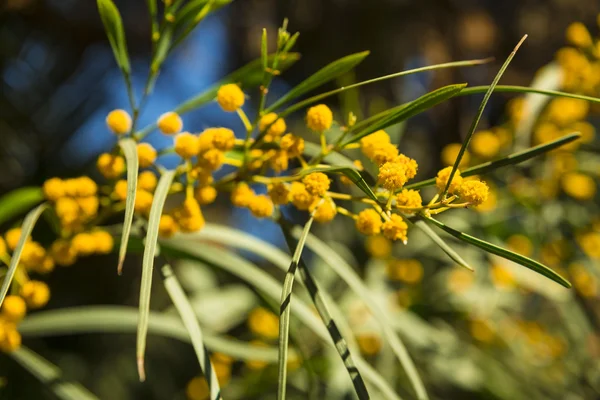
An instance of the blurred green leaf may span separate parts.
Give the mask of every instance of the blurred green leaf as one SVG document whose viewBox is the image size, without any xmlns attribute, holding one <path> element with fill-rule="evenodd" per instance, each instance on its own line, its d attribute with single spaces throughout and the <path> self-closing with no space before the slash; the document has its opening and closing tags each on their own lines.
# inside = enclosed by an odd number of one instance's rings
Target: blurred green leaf
<svg viewBox="0 0 600 400">
<path fill-rule="evenodd" d="M 134 213 L 134 209 L 137 187 L 137 183 L 139 166 L 137 150 L 137 143 L 132 139 L 126 138 L 118 141 L 118 143 L 125 157 L 127 168 L 127 192 L 125 214 L 123 226 L 119 253 L 118 266 L 118 273 L 120 276 L 127 251 L 127 246 L 133 220 Z"/>
<path fill-rule="evenodd" d="M 123 25 L 120 13 L 112 0 L 97 0 L 98 10 L 106 32 L 108 39 L 113 51 L 116 61 L 126 78 L 128 78 L 130 74 L 130 65 Z"/>
<path fill-rule="evenodd" d="M 413 218 L 408 218 L 407 221 L 413 224 L 419 228 L 423 232 L 445 253 L 454 261 L 459 265 L 473 272 L 473 268 L 467 264 L 467 262 L 457 253 L 434 231 L 426 224 L 424 220 Z"/>
<path fill-rule="evenodd" d="M 202 12 L 204 7 L 210 2 L 210 11 L 213 12 L 232 2 L 234 0 L 190 0 L 177 12 L 176 19 L 174 24 L 175 34 L 178 38 L 178 42 L 182 40 L 192 31 L 199 21 L 197 21 Z M 182 38 L 181 35 L 185 35 Z"/>
<path fill-rule="evenodd" d="M 553 97 L 563 97 L 583 100 L 594 103 L 600 104 L 600 98 L 593 97 L 582 95 L 558 91 L 539 89 L 528 87 L 509 85 L 497 85 L 494 90 L 495 92 L 513 93 L 517 93 L 521 94 L 525 93 L 529 93 L 545 95 Z M 461 96 L 465 95 L 480 94 L 485 93 L 489 90 L 489 86 L 475 86 L 473 87 L 467 88 L 460 93 Z"/>
<path fill-rule="evenodd" d="M 37 187 L 25 187 L 16 189 L 0 197 L 0 225 L 18 216 L 24 212 L 30 209 L 37 204 L 44 200 L 44 196 L 41 188 Z"/>
<path fill-rule="evenodd" d="M 269 58 L 268 53 L 267 32 L 267 31 L 264 27 L 262 31 L 261 44 L 261 58 L 263 70 L 263 74 L 267 74 L 268 62 Z"/>
<path fill-rule="evenodd" d="M 551 269 L 540 263 L 534 260 L 505 249 L 469 235 L 452 228 L 437 220 L 429 217 L 423 217 L 438 227 L 453 236 L 465 242 L 480 248 L 487 252 L 494 254 L 524 266 L 550 279 L 567 288 L 571 287 L 571 283 Z"/>
</svg>

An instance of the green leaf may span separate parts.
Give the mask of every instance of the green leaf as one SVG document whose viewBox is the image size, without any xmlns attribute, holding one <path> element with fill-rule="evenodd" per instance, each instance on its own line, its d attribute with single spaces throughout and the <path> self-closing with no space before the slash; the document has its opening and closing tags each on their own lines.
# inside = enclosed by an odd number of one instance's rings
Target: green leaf
<svg viewBox="0 0 600 400">
<path fill-rule="evenodd" d="M 362 190 L 368 197 L 377 202 L 379 201 L 378 199 L 369 186 L 366 182 L 361 173 L 356 167 L 347 167 L 336 166 L 332 167 L 319 167 L 309 168 L 302 171 L 299 175 L 304 176 L 314 172 L 333 173 L 340 173 L 344 175 L 349 178 L 352 182 L 356 184 L 358 188 Z"/>
<path fill-rule="evenodd" d="M 112 0 L 97 0 L 98 10 L 106 32 L 109 42 L 111 46 L 117 63 L 125 76 L 129 78 L 130 72 L 130 65 L 123 25 L 120 13 Z"/>
<path fill-rule="evenodd" d="M 477 113 L 472 123 L 468 133 L 460 149 L 453 166 L 445 187 L 441 196 L 444 199 L 449 189 L 462 158 L 468 147 L 477 127 L 488 101 L 492 94 L 496 85 L 499 81 L 521 45 L 527 37 L 525 34 L 515 47 L 502 66 L 489 87 L 480 105 Z"/>
<path fill-rule="evenodd" d="M 12 254 L 10 264 L 6 274 L 3 279 L 2 285 L 0 289 L 0 307 L 1 307 L 14 276 L 22 254 L 23 249 L 27 240 L 30 236 L 35 225 L 40 216 L 48 206 L 48 203 L 43 203 L 31 211 L 27 214 L 21 227 L 21 234 L 17 245 Z"/>
<path fill-rule="evenodd" d="M 424 233 L 445 253 L 455 262 L 459 265 L 471 271 L 474 269 L 457 253 L 434 231 L 426 224 L 423 220 L 415 218 L 409 218 L 408 221 L 416 226 Z"/>
<path fill-rule="evenodd" d="M 154 195 L 149 217 L 143 257 L 140 297 L 139 302 L 139 320 L 137 338 L 137 349 L 136 351 L 139 377 L 141 382 L 145 380 L 144 357 L 146 345 L 146 338 L 148 330 L 148 322 L 153 269 L 158 237 L 159 223 L 169 189 L 174 178 L 176 171 L 172 170 L 166 172 L 160 177 Z"/>
<path fill-rule="evenodd" d="M 534 260 L 505 249 L 469 235 L 452 228 L 437 220 L 429 217 L 423 217 L 441 229 L 453 236 L 465 242 L 480 248 L 488 252 L 499 256 L 524 266 L 550 279 L 567 288 L 571 288 L 571 284 L 568 281 L 548 267 Z"/>
<path fill-rule="evenodd" d="M 443 87 L 426 94 L 417 99 L 395 108 L 393 112 L 389 112 L 388 115 L 381 118 L 366 127 L 345 141 L 341 146 L 342 147 L 355 142 L 368 135 L 379 130 L 395 125 L 411 117 L 427 110 L 459 94 L 466 86 L 466 84 L 455 84 Z"/>
<path fill-rule="evenodd" d="M 558 91 L 541 89 L 511 85 L 497 85 L 494 90 L 495 92 L 512 93 L 517 93 L 521 94 L 525 93 L 529 93 L 545 95 L 553 97 L 562 97 L 583 100 L 594 103 L 600 104 L 600 98 L 593 97 L 582 95 Z M 475 86 L 466 89 L 460 93 L 461 96 L 465 95 L 480 94 L 485 93 L 489 90 L 489 86 Z"/>
<path fill-rule="evenodd" d="M 465 177 L 487 173 L 502 167 L 520 163 L 569 143 L 581 137 L 581 133 L 572 133 L 549 142 L 532 147 L 526 150 L 514 153 L 498 160 L 487 162 L 470 167 L 461 172 L 461 176 Z M 435 184 L 435 178 L 431 178 L 426 180 L 407 185 L 403 188 L 408 189 L 417 189 Z"/>
<path fill-rule="evenodd" d="M 337 60 L 327 65 L 293 88 L 290 91 L 280 98 L 264 112 L 267 113 L 274 111 L 286 103 L 346 73 L 351 70 L 368 56 L 369 52 L 367 51 L 352 54 Z"/>
<path fill-rule="evenodd" d="M 30 209 L 37 204 L 44 200 L 44 196 L 41 188 L 37 187 L 25 187 L 16 189 L 0 197 L 0 225 L 18 216 L 24 212 Z"/>
<path fill-rule="evenodd" d="M 263 70 L 263 74 L 267 74 L 268 62 L 269 57 L 268 56 L 268 52 L 267 31 L 264 27 L 262 31 L 261 44 L 261 58 Z"/>
<path fill-rule="evenodd" d="M 202 331 L 197 318 L 191 305 L 180 284 L 169 265 L 163 265 L 162 270 L 164 281 L 164 285 L 183 322 L 186 329 L 189 335 L 202 371 L 205 377 L 211 377 L 207 380 L 210 394 L 209 399 L 220 399 L 220 389 L 215 370 L 205 348 Z M 209 368 L 211 373 L 206 373 Z"/>
<path fill-rule="evenodd" d="M 118 274 L 122 274 L 122 269 L 125 258 L 134 215 L 134 209 L 137 187 L 138 172 L 139 168 L 137 149 L 137 143 L 132 139 L 127 138 L 119 140 L 118 144 L 122 150 L 126 160 L 127 170 L 127 192 L 125 214 L 123 226 L 119 253 L 118 266 Z"/>
<path fill-rule="evenodd" d="M 42 357 L 25 346 L 21 346 L 20 348 L 7 354 L 35 377 L 58 398 L 64 400 L 94 400 L 98 398 L 82 386 L 77 383 L 66 380 L 62 377 L 62 371 L 57 367 Z"/>
<path fill-rule="evenodd" d="M 197 21 L 199 15 L 201 15 L 203 9 L 207 3 L 212 2 L 210 11 L 215 11 L 232 2 L 232 0 L 191 0 L 185 4 L 177 14 L 174 26 L 177 38 L 186 32 L 189 34 L 197 24 L 196 19 Z M 177 40 L 182 40 L 184 37 Z"/>
</svg>

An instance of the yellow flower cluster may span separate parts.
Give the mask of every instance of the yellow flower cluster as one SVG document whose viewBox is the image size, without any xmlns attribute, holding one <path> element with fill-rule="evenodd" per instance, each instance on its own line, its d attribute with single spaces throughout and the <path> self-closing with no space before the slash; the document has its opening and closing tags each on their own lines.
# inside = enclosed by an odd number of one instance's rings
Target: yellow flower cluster
<svg viewBox="0 0 600 400">
<path fill-rule="evenodd" d="M 72 231 L 81 230 L 85 224 L 91 221 L 97 214 L 99 206 L 99 199 L 97 196 L 98 189 L 96 183 L 88 177 L 83 177 L 64 180 L 57 178 L 52 178 L 46 181 L 43 186 L 43 191 L 47 200 L 51 202 L 63 228 Z"/>
</svg>

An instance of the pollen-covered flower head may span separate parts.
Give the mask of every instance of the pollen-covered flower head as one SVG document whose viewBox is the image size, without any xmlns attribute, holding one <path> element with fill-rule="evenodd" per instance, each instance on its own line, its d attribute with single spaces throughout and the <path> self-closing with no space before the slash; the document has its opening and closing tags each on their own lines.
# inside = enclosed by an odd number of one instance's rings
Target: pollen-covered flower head
<svg viewBox="0 0 600 400">
<path fill-rule="evenodd" d="M 307 127 L 312 130 L 316 132 L 324 132 L 330 128 L 333 120 L 333 116 L 332 112 L 329 107 L 324 104 L 320 104 L 310 108 L 307 112 L 306 119 Z"/>
<path fill-rule="evenodd" d="M 277 173 L 287 170 L 289 165 L 289 157 L 287 152 L 283 151 L 278 151 L 272 150 L 272 155 L 269 159 L 269 166 Z"/>
<path fill-rule="evenodd" d="M 497 155 L 500 150 L 501 143 L 499 137 L 491 131 L 487 130 L 475 132 L 471 140 L 470 147 L 471 152 L 481 158 L 488 159 L 492 158 Z"/>
<path fill-rule="evenodd" d="M 322 199 L 315 199 L 309 208 L 309 212 L 314 213 L 314 221 L 321 223 L 325 223 L 329 222 L 333 220 L 337 214 L 337 209 L 335 203 L 329 198 Z"/>
<path fill-rule="evenodd" d="M 196 199 L 200 205 L 205 205 L 210 204 L 214 202 L 217 196 L 217 190 L 212 186 L 200 186 L 196 188 L 194 194 Z"/>
<path fill-rule="evenodd" d="M 199 140 L 197 136 L 188 132 L 183 132 L 175 136 L 174 145 L 175 152 L 184 159 L 189 159 L 197 155 L 199 151 Z"/>
<path fill-rule="evenodd" d="M 387 190 L 392 191 L 399 189 L 407 182 L 407 178 L 406 174 L 407 170 L 407 166 L 404 164 L 393 162 L 387 162 L 379 168 L 378 178 L 378 182 Z"/>
<path fill-rule="evenodd" d="M 301 155 L 304 151 L 305 146 L 304 139 L 296 136 L 290 133 L 288 133 L 281 138 L 280 145 L 281 150 L 285 151 L 289 158 L 297 157 Z"/>
<path fill-rule="evenodd" d="M 584 24 L 580 22 L 572 22 L 568 27 L 566 31 L 566 39 L 572 44 L 577 47 L 585 49 L 591 47 L 593 44 L 592 38 L 588 30 Z"/>
<path fill-rule="evenodd" d="M 300 210 L 308 210 L 308 209 L 314 200 L 314 197 L 307 190 L 305 184 L 297 181 L 293 181 L 290 186 L 290 200 L 295 207 Z"/>
<path fill-rule="evenodd" d="M 215 148 L 207 151 L 198 156 L 198 165 L 203 168 L 209 171 L 215 171 L 221 167 L 225 159 L 225 156 L 223 152 Z"/>
<path fill-rule="evenodd" d="M 400 154 L 392 160 L 396 163 L 404 165 L 405 169 L 405 174 L 408 180 L 409 180 L 415 177 L 417 173 L 418 167 L 416 160 L 410 158 L 403 154 Z"/>
<path fill-rule="evenodd" d="M 171 215 L 163 214 L 160 219 L 159 224 L 159 236 L 163 238 L 170 238 L 180 229 L 175 220 Z"/>
<path fill-rule="evenodd" d="M 199 230 L 206 224 L 199 204 L 195 198 L 186 198 L 181 205 L 176 211 L 176 219 L 182 232 L 194 232 Z"/>
<path fill-rule="evenodd" d="M 396 146 L 390 143 L 377 143 L 372 148 L 371 155 L 370 159 L 374 162 L 379 166 L 380 166 L 388 162 L 392 162 L 398 155 L 398 150 Z"/>
<path fill-rule="evenodd" d="M 20 295 L 24 300 L 28 308 L 33 309 L 40 308 L 46 305 L 50 297 L 50 292 L 49 288 L 46 283 L 39 281 L 31 280 L 24 283 L 20 290 Z"/>
<path fill-rule="evenodd" d="M 373 151 L 375 148 L 377 146 L 385 143 L 390 144 L 391 140 L 388 134 L 384 130 L 380 130 L 375 132 L 360 139 L 360 146 L 363 153 L 367 158 L 372 159 L 373 157 Z"/>
<path fill-rule="evenodd" d="M 5 241 L 0 235 L 0 255 L 3 255 L 7 254 L 7 246 Z"/>
<path fill-rule="evenodd" d="M 217 93 L 217 101 L 223 110 L 229 112 L 233 112 L 242 107 L 245 101 L 245 97 L 243 92 L 238 85 L 233 83 L 231 84 L 227 84 L 220 87 Z"/>
<path fill-rule="evenodd" d="M 11 251 L 14 251 L 17 245 L 21 235 L 21 228 L 13 228 L 8 230 L 5 234 L 6 243 L 8 247 Z M 27 242 L 31 241 L 30 235 L 27 239 Z"/>
<path fill-rule="evenodd" d="M 50 254 L 53 260 L 59 265 L 63 266 L 67 266 L 71 265 L 76 261 L 77 257 L 77 253 L 71 242 L 67 240 L 63 239 L 59 239 L 52 243 L 50 250 Z"/>
<path fill-rule="evenodd" d="M 249 202 L 248 207 L 253 215 L 258 218 L 265 218 L 270 217 L 273 213 L 274 209 L 274 205 L 270 197 L 266 195 L 256 195 L 251 197 Z"/>
<path fill-rule="evenodd" d="M 155 174 L 151 171 L 144 171 L 139 174 L 138 179 L 138 187 L 149 192 L 153 192 L 157 185 L 157 178 Z"/>
<path fill-rule="evenodd" d="M 81 176 L 83 177 L 76 178 L 71 181 L 74 183 L 75 192 L 75 196 L 83 197 L 90 196 L 94 196 L 97 192 L 97 184 L 90 178 L 86 176 Z"/>
<path fill-rule="evenodd" d="M 85 197 L 79 197 L 75 199 L 84 220 L 88 220 L 92 217 L 96 216 L 99 206 L 99 198 L 95 196 L 89 196 Z"/>
<path fill-rule="evenodd" d="M 387 238 L 391 240 L 401 240 L 406 243 L 407 239 L 407 234 L 408 226 L 401 216 L 395 214 L 391 214 L 390 218 L 391 219 L 383 223 L 382 228 L 383 235 Z"/>
<path fill-rule="evenodd" d="M 175 112 L 168 112 L 163 114 L 159 117 L 157 121 L 157 125 L 160 131 L 165 134 L 169 135 L 173 135 L 178 133 L 182 131 L 183 126 L 183 122 L 180 116 Z"/>
<path fill-rule="evenodd" d="M 58 199 L 55 205 L 55 211 L 58 217 L 63 225 L 70 225 L 78 219 L 79 215 L 79 206 L 76 200 L 72 198 L 66 197 Z"/>
<path fill-rule="evenodd" d="M 327 175 L 323 173 L 319 172 L 314 172 L 305 176 L 302 181 L 304 184 L 309 194 L 316 196 L 322 196 L 326 193 L 330 186 L 330 181 Z"/>
<path fill-rule="evenodd" d="M 282 118 L 278 118 L 277 114 L 272 112 L 264 115 L 260 118 L 258 126 L 260 132 L 264 132 L 266 129 L 266 134 L 272 138 L 279 137 L 284 134 L 287 127 L 285 120 Z"/>
<path fill-rule="evenodd" d="M 418 208 L 422 206 L 422 199 L 419 191 L 410 189 L 404 189 L 399 193 L 397 194 L 396 199 L 396 205 L 400 207 L 414 208 Z"/>
<path fill-rule="evenodd" d="M 289 195 L 290 191 L 286 184 L 282 182 L 279 182 L 271 184 L 267 187 L 268 194 L 271 198 L 274 204 L 282 205 L 289 203 Z"/>
<path fill-rule="evenodd" d="M 65 187 L 64 183 L 61 179 L 57 178 L 50 178 L 44 182 L 43 186 L 43 190 L 44 196 L 47 200 L 55 202 L 60 198 L 65 196 Z"/>
<path fill-rule="evenodd" d="M 259 307 L 251 311 L 248 317 L 248 326 L 251 332 L 257 335 L 262 336 L 268 339 L 277 339 L 279 332 L 279 318 L 274 314 L 265 308 Z"/>
<path fill-rule="evenodd" d="M 0 315 L 6 320 L 10 322 L 16 323 L 23 319 L 25 315 L 26 311 L 26 304 L 24 300 L 20 296 L 14 295 L 7 295 L 2 304 Z"/>
<path fill-rule="evenodd" d="M 85 256 L 93 254 L 96 250 L 96 246 L 95 239 L 91 234 L 86 232 L 82 232 L 74 236 L 71 243 L 73 247 L 77 254 Z"/>
<path fill-rule="evenodd" d="M 212 132 L 212 143 L 215 148 L 222 151 L 229 151 L 234 147 L 235 143 L 235 136 L 234 132 L 230 129 L 222 127 L 217 128 L 210 128 Z"/>
<path fill-rule="evenodd" d="M 114 133 L 118 135 L 122 135 L 127 133 L 131 130 L 132 124 L 132 120 L 129 114 L 125 110 L 117 109 L 112 111 L 107 115 L 106 119 L 106 123 L 109 129 Z"/>
<path fill-rule="evenodd" d="M 109 179 L 113 179 L 117 178 L 123 174 L 125 170 L 125 161 L 122 156 L 115 155 L 108 153 L 104 153 L 99 156 L 97 163 L 97 167 L 99 171 L 105 178 Z"/>
<path fill-rule="evenodd" d="M 380 233 L 382 225 L 381 217 L 378 212 L 371 208 L 361 211 L 358 215 L 356 221 L 356 227 L 359 232 L 366 235 L 374 235 Z"/>
<path fill-rule="evenodd" d="M 439 171 L 436 178 L 436 185 L 439 190 L 442 191 L 444 190 L 450 177 L 451 172 L 454 167 L 450 166 Z M 449 188 L 448 193 L 452 194 L 459 188 L 463 181 L 462 177 L 459 170 L 457 169 L 451 183 Z"/>
<path fill-rule="evenodd" d="M 145 190 L 137 188 L 136 195 L 134 205 L 134 209 L 135 211 L 144 215 L 148 215 L 150 211 L 152 205 L 153 199 L 153 194 Z"/>
<path fill-rule="evenodd" d="M 140 168 L 147 168 L 151 166 L 155 161 L 157 157 L 157 152 L 151 144 L 147 143 L 139 143 L 137 146 L 138 160 Z"/>
<path fill-rule="evenodd" d="M 237 185 L 232 191 L 231 196 L 231 201 L 234 206 L 241 207 L 247 207 L 252 197 L 254 197 L 255 193 L 250 186 L 242 182 Z"/>
<path fill-rule="evenodd" d="M 459 187 L 457 192 L 461 199 L 475 206 L 483 203 L 487 200 L 488 196 L 489 190 L 488 186 L 483 182 L 478 180 L 465 180 Z"/>
</svg>

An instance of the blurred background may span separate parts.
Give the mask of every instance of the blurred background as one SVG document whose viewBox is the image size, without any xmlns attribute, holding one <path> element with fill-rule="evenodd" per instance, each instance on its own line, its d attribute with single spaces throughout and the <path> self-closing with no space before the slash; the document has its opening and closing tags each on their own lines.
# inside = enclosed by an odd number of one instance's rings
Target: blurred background
<svg viewBox="0 0 600 400">
<path fill-rule="evenodd" d="M 301 32 L 296 49 L 303 58 L 273 84 L 271 94 L 283 93 L 327 63 L 350 53 L 370 49 L 371 55 L 350 75 L 318 91 L 419 66 L 468 59 L 494 57 L 495 62 L 477 67 L 449 69 L 381 82 L 361 88 L 359 93 L 327 101 L 335 110 L 353 109 L 358 116 L 366 116 L 417 97 L 430 90 L 452 83 L 467 82 L 472 86 L 489 84 L 504 60 L 524 33 L 530 35 L 502 79 L 502 83 L 529 86 L 539 68 L 552 61 L 558 49 L 565 44 L 565 28 L 575 20 L 595 28 L 600 5 L 597 0 L 404 0 L 238 0 L 207 18 L 165 64 L 155 89 L 140 118 L 141 127 L 155 121 L 156 117 L 213 84 L 220 78 L 260 56 L 260 31 L 266 27 L 272 39 L 284 18 L 289 18 L 289 32 Z M 0 195 L 22 186 L 38 186 L 51 176 L 67 177 L 93 173 L 96 155 L 112 148 L 115 138 L 106 129 L 104 119 L 109 110 L 128 107 L 127 93 L 109 46 L 94 1 L 58 0 L 0 0 Z M 150 379 L 145 385 L 139 384 L 131 360 L 136 338 L 132 335 L 83 335 L 28 340 L 27 344 L 67 370 L 70 379 L 78 379 L 103 399 L 151 399 L 184 398 L 185 385 L 195 374 L 196 360 L 188 345 L 172 340 L 150 338 L 149 361 L 151 373 L 165 379 Z M 115 257 L 96 257 L 79 268 L 55 271 L 48 279 L 53 295 L 48 309 L 85 304 L 137 304 L 140 261 L 131 256 L 122 278 L 114 273 Z M 455 99 L 407 122 L 404 139 L 408 154 L 420 160 L 420 177 L 427 178 L 443 166 L 439 154 L 447 144 L 461 141 L 482 98 L 474 96 Z M 148 70 L 150 46 L 148 16 L 144 1 L 116 1 L 124 20 L 133 73 L 133 85 L 140 93 Z M 0 356 L 0 399 L 53 398 L 51 393 L 18 368 L 9 358 Z M 185 126 L 196 132 L 210 126 L 241 127 L 239 121 L 212 104 L 184 116 Z M 472 392 L 460 386 L 443 383 L 432 390 L 435 398 L 499 398 L 498 392 Z M 504 120 L 507 103 L 513 96 L 495 93 L 489 104 L 480 128 L 492 127 Z M 238 225 L 277 243 L 272 225 L 247 218 L 246 213 L 239 214 Z M 428 310 L 426 304 L 418 313 L 453 319 L 458 310 Z M 528 298 L 523 312 L 529 316 L 539 311 L 539 300 Z M 165 147 L 167 138 L 155 133 L 148 140 L 158 148 Z M 212 222 L 228 219 L 231 209 L 220 207 Z M 153 306 L 165 307 L 170 303 L 165 295 L 153 297 Z M 370 256 L 362 249 L 354 254 L 362 266 Z M 113 370 L 125 372 L 117 378 Z M 485 336 L 485 327 L 477 332 Z"/>
</svg>

